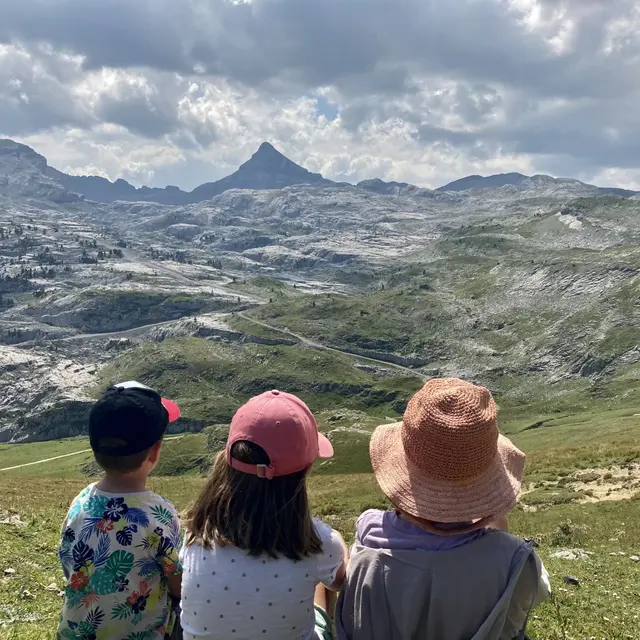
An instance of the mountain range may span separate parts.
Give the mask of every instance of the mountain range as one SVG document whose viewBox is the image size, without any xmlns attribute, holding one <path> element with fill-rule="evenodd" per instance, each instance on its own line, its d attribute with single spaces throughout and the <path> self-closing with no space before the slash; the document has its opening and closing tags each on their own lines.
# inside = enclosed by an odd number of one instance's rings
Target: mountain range
<svg viewBox="0 0 640 640">
<path fill-rule="evenodd" d="M 188 193 L 175 186 L 156 188 L 144 186 L 137 188 L 121 178 L 113 182 L 103 177 L 69 175 L 49 166 L 47 160 L 28 146 L 6 139 L 0 139 L 0 195 L 11 197 L 33 197 L 61 203 L 78 201 L 84 199 L 102 203 L 112 203 L 117 201 L 150 202 L 167 205 L 184 205 L 207 201 L 224 192 L 233 189 L 270 190 L 300 185 L 345 187 L 349 185 L 332 181 L 293 162 L 267 142 L 262 143 L 256 152 L 232 174 L 220 180 L 203 184 Z M 403 182 L 388 182 L 378 179 L 360 181 L 356 187 L 379 194 L 426 198 L 432 198 L 442 193 L 505 188 L 526 191 L 540 189 L 563 189 L 588 196 L 609 195 L 628 197 L 636 195 L 634 191 L 610 187 L 597 187 L 574 179 L 556 178 L 545 175 L 528 176 L 518 173 L 504 173 L 485 177 L 477 175 L 468 176 L 454 181 L 434 190 L 423 188 Z"/>
</svg>

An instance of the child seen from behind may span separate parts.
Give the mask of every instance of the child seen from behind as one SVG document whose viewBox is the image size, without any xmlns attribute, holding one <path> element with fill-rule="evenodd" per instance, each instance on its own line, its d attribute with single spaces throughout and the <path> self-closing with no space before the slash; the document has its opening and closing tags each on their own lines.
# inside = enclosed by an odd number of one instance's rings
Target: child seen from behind
<svg viewBox="0 0 640 640">
<path fill-rule="evenodd" d="M 185 571 L 183 584 L 181 621 L 185 640 L 330 639 L 332 634 L 324 589 L 339 590 L 345 575 L 347 550 L 339 533 L 311 516 L 307 497 L 306 478 L 314 461 L 334 454 L 330 442 L 319 432 L 314 418 L 307 406 L 295 396 L 272 390 L 254 398 L 238 410 L 231 423 L 226 449 L 215 459 L 210 477 L 187 517 L 185 542 L 181 555 Z"/>
<path fill-rule="evenodd" d="M 336 620 L 339 640 L 512 640 L 524 637 L 529 612 L 549 596 L 550 588 L 547 573 L 531 543 L 506 533 L 506 514 L 516 505 L 524 469 L 524 455 L 497 430 L 497 408 L 489 390 L 457 379 L 431 379 L 410 401 L 401 423 L 380 426 L 374 433 L 370 446 L 372 465 L 378 483 L 394 507 L 391 511 L 368 510 L 358 520 L 347 578 L 338 605 Z"/>
<path fill-rule="evenodd" d="M 63 526 L 59 554 L 67 584 L 61 619 L 57 634 L 57 640 L 122 640 L 129 639 L 162 640 L 171 630 L 176 616 L 172 613 L 171 598 L 180 598 L 181 570 L 178 559 L 181 527 L 173 504 L 146 489 L 147 478 L 158 463 L 162 440 L 168 424 L 181 416 L 176 405 L 140 383 L 126 382 L 110 388 L 91 410 L 89 421 L 90 442 L 96 461 L 104 472 L 102 479 L 83 490 L 73 501 Z"/>
</svg>

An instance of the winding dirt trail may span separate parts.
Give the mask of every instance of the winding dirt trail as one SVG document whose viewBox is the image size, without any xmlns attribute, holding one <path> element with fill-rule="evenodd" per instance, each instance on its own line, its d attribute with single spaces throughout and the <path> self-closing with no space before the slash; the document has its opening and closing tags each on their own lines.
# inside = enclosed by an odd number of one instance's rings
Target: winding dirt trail
<svg viewBox="0 0 640 640">
<path fill-rule="evenodd" d="M 236 314 L 245 320 L 262 327 L 294 338 L 298 340 L 302 343 L 314 348 L 342 354 L 355 359 L 371 362 L 377 365 L 387 368 L 393 368 L 402 371 L 411 376 L 421 378 L 425 380 L 429 377 L 418 371 L 405 366 L 377 359 L 371 357 L 358 355 L 338 348 L 325 345 L 314 341 L 304 336 L 292 332 L 286 329 L 279 328 L 264 322 L 255 319 L 248 316 L 241 311 Z"/>
</svg>

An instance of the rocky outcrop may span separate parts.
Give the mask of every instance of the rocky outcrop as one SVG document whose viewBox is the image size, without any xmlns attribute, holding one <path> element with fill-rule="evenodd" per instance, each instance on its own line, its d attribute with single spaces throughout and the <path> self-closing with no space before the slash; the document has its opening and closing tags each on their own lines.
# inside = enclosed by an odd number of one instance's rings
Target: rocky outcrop
<svg viewBox="0 0 640 640">
<path fill-rule="evenodd" d="M 415 186 L 405 182 L 385 182 L 379 179 L 368 179 L 357 183 L 356 187 L 377 193 L 387 195 L 398 195 L 428 198 L 433 198 L 435 194 L 432 190 Z"/>
<path fill-rule="evenodd" d="M 26 146 L 7 139 L 0 139 L 0 195 L 10 199 L 23 199 L 47 201 L 57 205 L 81 203 L 83 196 L 70 190 L 54 179 L 48 176 L 48 169 L 47 160 L 32 149 Z"/>
<path fill-rule="evenodd" d="M 429 363 L 429 359 L 408 356 L 404 356 L 388 352 L 360 349 L 356 347 L 344 347 L 343 351 L 372 359 L 391 363 L 410 368 L 413 367 L 423 367 Z"/>
<path fill-rule="evenodd" d="M 43 307 L 36 307 L 25 310 L 29 314 L 35 316 L 43 323 L 60 327 L 71 327 L 87 334 L 98 333 L 109 333 L 128 330 L 136 327 L 178 319 L 207 311 L 227 311 L 237 306 L 237 299 L 212 296 L 172 296 L 160 293 L 116 290 L 87 291 L 79 296 L 65 296 Z"/>
<path fill-rule="evenodd" d="M 16 426 L 17 428 L 12 437 L 11 441 L 29 442 L 54 440 L 87 434 L 89 413 L 94 401 L 67 400 L 60 398 L 53 405 L 42 411 L 30 415 L 17 421 Z M 0 431 L 0 439 L 3 435 Z"/>
<path fill-rule="evenodd" d="M 15 442 L 31 440 L 47 440 L 85 433 L 87 412 L 92 401 L 86 392 L 95 383 L 96 365 L 85 364 L 41 350 L 35 351 L 26 351 L 14 347 L 0 346 L 0 377 L 3 381 L 3 393 L 0 399 L 0 442 Z"/>
</svg>

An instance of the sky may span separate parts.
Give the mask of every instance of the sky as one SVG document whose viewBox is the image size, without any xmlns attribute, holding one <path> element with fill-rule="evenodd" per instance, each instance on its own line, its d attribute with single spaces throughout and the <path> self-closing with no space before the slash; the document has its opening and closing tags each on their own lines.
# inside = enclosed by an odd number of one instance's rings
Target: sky
<svg viewBox="0 0 640 640">
<path fill-rule="evenodd" d="M 266 140 L 294 161 L 331 179 L 353 182 L 375 177 L 435 188 L 465 175 L 515 171 L 573 177 L 597 184 L 640 189 L 640 4 L 635 0 L 178 0 L 0 0 L 0 136 L 23 142 L 46 156 L 52 166 L 69 173 L 122 177 L 136 185 L 192 187 L 230 174 Z"/>
</svg>

